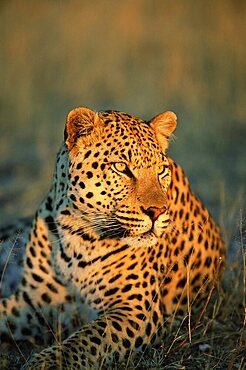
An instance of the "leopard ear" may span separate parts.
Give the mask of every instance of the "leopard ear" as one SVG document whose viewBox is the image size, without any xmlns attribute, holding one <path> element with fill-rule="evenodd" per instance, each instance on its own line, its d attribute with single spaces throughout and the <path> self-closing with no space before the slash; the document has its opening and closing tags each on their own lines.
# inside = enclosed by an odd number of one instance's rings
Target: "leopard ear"
<svg viewBox="0 0 246 370">
<path fill-rule="evenodd" d="M 154 130 L 157 140 L 163 151 L 168 148 L 169 139 L 171 135 L 172 135 L 176 128 L 177 122 L 177 118 L 176 114 L 170 111 L 169 111 L 162 113 L 152 119 L 149 123 L 152 129 Z"/>
<path fill-rule="evenodd" d="M 90 135 L 99 128 L 101 121 L 96 111 L 94 111 L 87 108 L 76 108 L 69 112 L 67 117 L 65 131 L 64 136 L 66 145 L 70 151 L 73 148 L 77 142 L 78 138 L 83 137 L 86 141 Z"/>
</svg>

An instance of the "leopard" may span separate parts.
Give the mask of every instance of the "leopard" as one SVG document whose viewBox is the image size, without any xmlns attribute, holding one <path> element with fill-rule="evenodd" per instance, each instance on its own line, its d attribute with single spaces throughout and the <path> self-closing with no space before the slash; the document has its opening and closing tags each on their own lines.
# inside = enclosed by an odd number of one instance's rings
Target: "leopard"
<svg viewBox="0 0 246 370">
<path fill-rule="evenodd" d="M 43 349 L 30 357 L 22 369 L 92 369 L 107 368 L 143 353 L 159 343 L 165 344 L 165 338 L 187 318 L 199 317 L 213 290 L 219 285 L 225 261 L 226 249 L 221 230 L 206 208 L 192 191 L 187 177 L 182 168 L 166 154 L 169 144 L 177 125 L 177 115 L 169 110 L 149 120 L 144 120 L 123 112 L 113 110 L 97 111 L 84 107 L 74 108 L 67 116 L 63 143 L 57 157 L 53 180 L 49 193 L 38 209 L 27 232 L 20 264 L 22 271 L 12 295 L 2 297 L 0 301 L 0 341 L 4 342 L 10 337 L 17 341 L 27 340 L 33 343 L 43 343 Z"/>
</svg>

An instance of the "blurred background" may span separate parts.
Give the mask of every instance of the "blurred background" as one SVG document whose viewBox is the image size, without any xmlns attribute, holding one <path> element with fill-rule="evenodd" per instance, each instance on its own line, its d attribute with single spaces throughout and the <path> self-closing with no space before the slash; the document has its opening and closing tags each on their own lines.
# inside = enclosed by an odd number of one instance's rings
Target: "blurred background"
<svg viewBox="0 0 246 370">
<path fill-rule="evenodd" d="M 86 106 L 96 110 L 113 109 L 124 111 L 148 120 L 164 110 L 173 110 L 178 116 L 177 139 L 170 145 L 169 154 L 186 170 L 194 190 L 217 218 L 228 224 L 238 216 L 243 205 L 246 170 L 246 2 L 238 0 L 177 1 L 161 0 L 129 0 L 119 1 L 111 0 L 23 1 L 0 0 L 0 73 L 1 77 L 0 100 L 0 215 L 1 223 L 7 222 L 14 217 L 25 216 L 33 212 L 49 189 L 56 155 L 63 137 L 65 119 L 69 110 L 78 106 Z"/>
</svg>

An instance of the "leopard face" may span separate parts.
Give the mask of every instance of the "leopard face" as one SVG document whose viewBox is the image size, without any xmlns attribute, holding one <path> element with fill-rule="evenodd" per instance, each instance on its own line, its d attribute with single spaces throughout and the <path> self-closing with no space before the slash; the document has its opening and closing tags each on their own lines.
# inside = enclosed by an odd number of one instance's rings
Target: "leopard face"
<svg viewBox="0 0 246 370">
<path fill-rule="evenodd" d="M 101 112 L 96 117 L 94 112 L 86 110 L 82 112 L 85 123 L 85 116 L 89 115 L 92 127 L 84 134 L 79 133 L 75 146 L 71 145 L 74 136 L 78 130 L 78 115 L 82 111 L 74 110 L 67 120 L 67 142 L 69 162 L 68 175 L 70 184 L 66 191 L 65 197 L 68 201 L 59 210 L 59 223 L 62 225 L 66 224 L 67 215 L 71 219 L 72 214 L 77 230 L 86 228 L 89 234 L 96 233 L 102 239 L 107 238 L 120 239 L 129 245 L 142 246 L 152 246 L 157 242 L 157 238 L 161 237 L 169 224 L 169 212 L 167 204 L 167 190 L 170 184 L 171 178 L 168 159 L 165 153 L 168 138 L 176 124 L 176 116 L 168 111 L 163 118 L 163 122 L 174 123 L 172 128 L 160 141 L 158 129 L 155 125 L 155 121 L 149 123 L 123 113 L 113 112 Z M 76 120 L 76 127 L 71 127 Z"/>
</svg>

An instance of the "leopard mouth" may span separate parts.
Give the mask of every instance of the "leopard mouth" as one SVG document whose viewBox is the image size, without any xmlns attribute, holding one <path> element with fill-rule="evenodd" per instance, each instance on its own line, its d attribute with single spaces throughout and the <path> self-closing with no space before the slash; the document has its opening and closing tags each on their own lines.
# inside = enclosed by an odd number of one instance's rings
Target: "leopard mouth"
<svg viewBox="0 0 246 370">
<path fill-rule="evenodd" d="M 130 230 L 127 230 L 122 227 L 121 227 L 116 231 L 111 231 L 106 229 L 102 229 L 99 231 L 100 239 L 101 240 L 107 239 L 116 240 L 122 241 L 124 243 L 134 247 L 151 247 L 157 244 L 159 238 L 157 236 L 152 228 L 148 231 L 137 235 L 131 234 Z"/>
<path fill-rule="evenodd" d="M 150 242 L 156 242 L 159 237 L 166 231 L 162 228 L 157 228 L 154 221 L 148 229 L 141 232 L 138 230 L 134 230 L 134 228 L 128 228 L 120 222 L 114 218 L 109 218 L 104 220 L 104 222 L 97 223 L 96 232 L 100 236 L 100 240 L 108 239 L 123 240 L 124 242 L 129 241 L 129 245 L 135 243 L 136 241 L 138 245 L 141 241 Z"/>
<path fill-rule="evenodd" d="M 142 237 L 140 238 L 158 237 L 153 226 L 148 230 L 141 233 L 134 233 L 134 229 L 127 229 L 124 227 L 118 224 L 117 228 L 101 227 L 97 229 L 97 233 L 99 234 L 101 239 L 116 239 L 118 240 L 128 238 L 135 238 Z"/>
<path fill-rule="evenodd" d="M 99 234 L 100 238 L 100 240 L 107 239 L 114 239 L 119 240 L 124 239 L 124 238 L 129 236 L 130 232 L 130 230 L 128 230 L 119 225 L 118 224 L 117 228 L 109 228 L 103 227 L 103 226 L 97 229 L 97 233 Z"/>
</svg>

